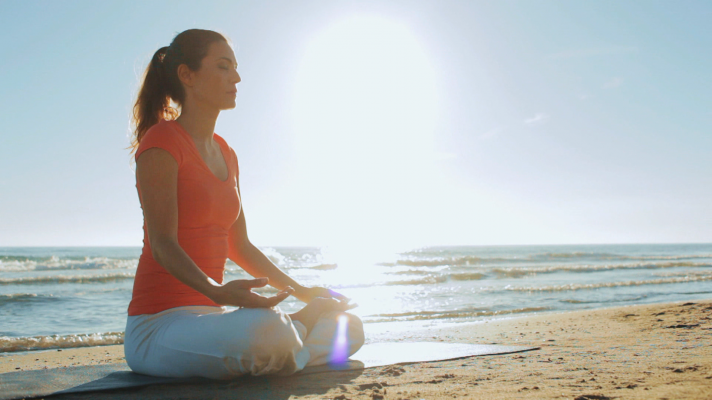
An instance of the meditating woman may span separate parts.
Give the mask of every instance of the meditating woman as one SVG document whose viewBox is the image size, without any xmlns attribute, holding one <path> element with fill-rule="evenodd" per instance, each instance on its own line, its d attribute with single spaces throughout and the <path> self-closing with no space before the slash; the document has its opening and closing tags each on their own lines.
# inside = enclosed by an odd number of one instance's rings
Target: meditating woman
<svg viewBox="0 0 712 400">
<path fill-rule="evenodd" d="M 135 128 L 132 144 L 136 162 L 136 184 L 144 218 L 144 243 L 135 278 L 128 314 L 124 345 L 127 364 L 136 372 L 155 376 L 178 377 L 199 376 L 218 379 L 227 379 L 244 374 L 291 374 L 308 366 L 328 363 L 334 357 L 344 358 L 356 352 L 364 344 L 363 325 L 357 316 L 344 312 L 352 307 L 344 296 L 322 287 L 304 287 L 285 274 L 249 241 L 240 197 L 238 164 L 235 151 L 213 131 L 220 111 L 234 108 L 239 78 L 234 52 L 224 35 L 208 30 L 191 29 L 178 34 L 169 46 L 158 49 L 147 68 L 133 111 Z M 228 257 L 256 279 L 224 281 L 224 268 Z M 290 295 L 308 304 L 295 314 L 287 314 L 274 307 Z M 281 292 L 271 297 L 262 296 L 250 290 L 269 284 Z M 229 311 L 224 306 L 240 307 Z"/>
</svg>

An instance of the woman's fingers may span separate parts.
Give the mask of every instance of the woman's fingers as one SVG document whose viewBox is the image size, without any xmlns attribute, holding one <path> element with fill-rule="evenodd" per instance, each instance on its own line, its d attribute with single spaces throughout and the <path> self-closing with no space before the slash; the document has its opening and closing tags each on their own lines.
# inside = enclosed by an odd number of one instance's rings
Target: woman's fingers
<svg viewBox="0 0 712 400">
<path fill-rule="evenodd" d="M 356 304 L 348 304 L 348 301 L 340 301 L 334 298 L 322 298 L 318 301 L 322 301 L 325 303 L 323 307 L 323 312 L 334 311 L 346 311 L 353 308 L 357 306 Z"/>
<path fill-rule="evenodd" d="M 354 303 L 353 304 L 349 304 L 348 301 L 340 301 L 339 304 L 341 311 L 346 311 L 354 308 L 358 306 L 358 304 Z"/>
<path fill-rule="evenodd" d="M 287 298 L 291 294 L 284 292 L 283 292 L 271 297 L 264 297 L 259 295 L 255 300 L 255 305 L 251 306 L 254 308 L 267 308 L 274 307 Z"/>
<path fill-rule="evenodd" d="M 262 296 L 256 293 L 250 293 L 249 300 L 245 307 L 252 308 L 268 308 L 273 307 L 281 302 L 291 295 L 294 291 L 294 288 L 288 287 L 276 294 L 275 296 L 267 297 Z"/>
<path fill-rule="evenodd" d="M 290 296 L 291 293 L 287 292 L 282 292 L 265 300 L 267 304 L 266 307 L 273 307 L 275 306 Z"/>
<path fill-rule="evenodd" d="M 343 295 L 333 290 L 329 289 L 328 291 L 331 297 L 340 300 L 345 301 L 349 301 L 350 299 Z"/>
<path fill-rule="evenodd" d="M 354 308 L 358 306 L 359 305 L 355 303 L 351 304 L 348 303 L 352 300 L 342 295 L 342 297 L 340 298 L 333 298 L 337 300 L 341 309 L 341 311 L 346 311 Z"/>
</svg>

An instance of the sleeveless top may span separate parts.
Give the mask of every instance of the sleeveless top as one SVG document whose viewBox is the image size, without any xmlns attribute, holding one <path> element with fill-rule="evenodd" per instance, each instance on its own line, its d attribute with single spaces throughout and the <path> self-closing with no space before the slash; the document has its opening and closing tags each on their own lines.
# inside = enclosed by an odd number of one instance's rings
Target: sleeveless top
<svg viewBox="0 0 712 400">
<path fill-rule="evenodd" d="M 178 216 L 178 243 L 199 268 L 218 283 L 223 283 L 224 269 L 229 251 L 229 229 L 238 218 L 241 208 L 241 203 L 237 188 L 237 179 L 239 172 L 236 154 L 223 138 L 214 133 L 214 139 L 219 145 L 228 170 L 227 181 L 222 181 L 212 173 L 200 155 L 191 137 L 178 122 L 163 120 L 148 130 L 142 139 L 135 155 L 136 161 L 144 151 L 153 148 L 160 148 L 168 151 L 178 164 L 177 196 Z M 143 246 L 135 277 L 132 296 L 127 315 L 154 314 L 174 307 L 194 305 L 219 306 L 199 292 L 182 283 L 159 264 L 153 257 L 144 219 L 143 229 L 144 233 Z M 141 202 L 141 189 L 137 181 L 136 187 Z"/>
</svg>

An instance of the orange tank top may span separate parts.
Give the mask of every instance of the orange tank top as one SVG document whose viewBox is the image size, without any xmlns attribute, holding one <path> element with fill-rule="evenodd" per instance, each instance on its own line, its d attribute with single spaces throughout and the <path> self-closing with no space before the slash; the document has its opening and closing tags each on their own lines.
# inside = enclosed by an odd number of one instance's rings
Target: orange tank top
<svg viewBox="0 0 712 400">
<path fill-rule="evenodd" d="M 135 155 L 136 161 L 143 152 L 151 148 L 160 148 L 169 152 L 178 164 L 177 198 L 178 214 L 178 241 L 180 246 L 207 275 L 219 283 L 223 283 L 224 269 L 229 249 L 229 229 L 239 216 L 241 204 L 237 188 L 238 166 L 236 154 L 221 137 L 215 134 L 214 139 L 219 145 L 228 169 L 228 178 L 224 182 L 215 176 L 201 157 L 191 137 L 178 122 L 163 120 L 148 130 L 142 139 Z M 204 295 L 184 284 L 164 269 L 153 257 L 144 219 L 143 228 L 144 232 L 143 247 L 135 277 L 132 296 L 127 315 L 153 314 L 174 307 L 194 305 L 219 306 Z M 137 181 L 136 187 L 141 201 L 141 189 Z"/>
</svg>

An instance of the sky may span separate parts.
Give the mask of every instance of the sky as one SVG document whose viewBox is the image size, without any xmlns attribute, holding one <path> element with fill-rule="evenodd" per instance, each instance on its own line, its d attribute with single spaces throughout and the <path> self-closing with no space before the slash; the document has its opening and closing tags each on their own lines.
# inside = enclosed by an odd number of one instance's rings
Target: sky
<svg viewBox="0 0 712 400">
<path fill-rule="evenodd" d="M 0 246 L 141 246 L 143 222 L 129 150 L 129 115 L 144 70 L 153 53 L 186 28 L 218 30 L 232 40 L 241 76 L 236 109 L 221 112 L 215 129 L 238 154 L 242 198 L 250 239 L 259 246 L 385 246 L 712 242 L 712 29 L 712 4 L 708 1 L 425 1 L 123 1 L 0 1 L 0 80 Z"/>
</svg>

